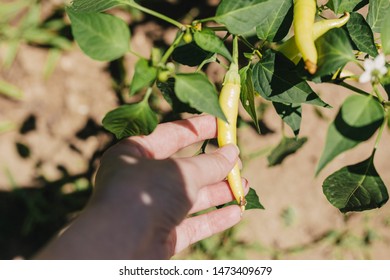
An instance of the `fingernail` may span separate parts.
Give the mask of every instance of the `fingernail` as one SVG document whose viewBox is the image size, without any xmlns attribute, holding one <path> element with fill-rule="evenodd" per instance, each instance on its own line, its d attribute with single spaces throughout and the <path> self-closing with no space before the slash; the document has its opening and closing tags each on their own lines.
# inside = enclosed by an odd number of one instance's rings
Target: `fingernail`
<svg viewBox="0 0 390 280">
<path fill-rule="evenodd" d="M 229 161 L 229 162 L 234 163 L 237 161 L 237 158 L 239 154 L 239 150 L 237 146 L 233 144 L 228 144 L 221 148 L 220 148 L 219 152 L 223 154 Z"/>
</svg>

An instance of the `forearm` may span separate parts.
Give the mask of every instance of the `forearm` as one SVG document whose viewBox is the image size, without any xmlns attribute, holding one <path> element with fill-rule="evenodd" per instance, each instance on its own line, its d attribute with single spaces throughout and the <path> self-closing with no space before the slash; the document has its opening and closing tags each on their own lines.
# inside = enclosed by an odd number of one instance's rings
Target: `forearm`
<svg viewBox="0 0 390 280">
<path fill-rule="evenodd" d="M 153 216 L 145 209 L 140 208 L 135 205 L 124 205 L 121 203 L 101 203 L 99 204 L 91 203 L 85 210 L 61 235 L 50 242 L 48 246 L 40 253 L 35 257 L 38 259 L 164 259 L 169 257 L 165 238 L 169 235 L 158 231 L 154 226 Z"/>
</svg>

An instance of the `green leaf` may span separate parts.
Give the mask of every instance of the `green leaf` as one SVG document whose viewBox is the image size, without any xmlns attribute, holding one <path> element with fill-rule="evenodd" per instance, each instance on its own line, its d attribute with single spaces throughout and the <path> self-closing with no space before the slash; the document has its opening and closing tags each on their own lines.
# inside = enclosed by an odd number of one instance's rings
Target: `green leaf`
<svg viewBox="0 0 390 280">
<path fill-rule="evenodd" d="M 377 172 L 373 163 L 374 154 L 367 159 L 357 164 L 344 167 L 328 177 L 323 184 L 323 191 L 329 202 L 342 212 L 357 211 L 362 211 L 381 207 L 381 206 L 387 202 L 389 197 L 388 195 L 387 188 Z"/>
<path fill-rule="evenodd" d="M 371 27 L 374 32 L 381 33 L 381 28 L 387 14 L 390 9 L 390 0 L 370 0 L 369 3 L 369 7 L 367 17 L 367 21 L 368 23 Z"/>
<path fill-rule="evenodd" d="M 247 204 L 245 208 L 246 210 L 257 209 L 265 209 L 263 205 L 262 205 L 256 192 L 253 188 L 250 188 L 247 195 L 245 197 Z M 234 200 L 230 202 L 216 208 L 220 208 L 225 207 L 231 205 L 238 205 L 237 201 L 235 200 Z"/>
<path fill-rule="evenodd" d="M 232 61 L 232 57 L 229 51 L 226 47 L 224 43 L 215 33 L 215 32 L 210 29 L 205 28 L 201 31 L 195 32 L 194 35 L 194 39 L 197 45 L 204 50 L 208 52 L 216 53 L 221 55 L 228 59 L 230 61 Z"/>
<path fill-rule="evenodd" d="M 277 113 L 282 119 L 285 123 L 291 127 L 295 136 L 298 136 L 300 129 L 301 122 L 302 118 L 302 106 L 299 104 L 285 103 L 273 102 L 274 107 Z"/>
<path fill-rule="evenodd" d="M 289 103 L 294 103 L 296 104 L 305 103 L 325 107 L 330 107 L 326 103 L 322 101 L 314 91 L 310 87 L 306 81 L 299 77 L 297 73 L 294 70 L 295 64 L 290 61 L 282 55 L 269 50 L 264 53 L 263 59 L 253 66 L 253 79 L 255 90 L 260 93 L 261 96 L 266 99 L 274 102 Z"/>
<path fill-rule="evenodd" d="M 101 12 L 119 5 L 123 3 L 125 1 L 111 0 L 73 0 L 71 4 L 71 8 L 76 12 L 82 12 L 80 13 L 89 12 Z"/>
<path fill-rule="evenodd" d="M 375 45 L 373 33 L 370 27 L 362 15 L 354 12 L 350 14 L 350 18 L 346 25 L 347 30 L 351 39 L 356 46 L 358 50 L 366 53 L 373 57 L 375 57 L 379 54 Z"/>
<path fill-rule="evenodd" d="M 226 118 L 219 104 L 218 99 L 218 95 L 216 90 L 214 86 L 210 82 L 206 76 L 200 73 L 192 73 L 188 74 L 180 74 L 176 75 L 175 80 L 175 92 L 180 101 L 189 104 L 192 108 L 196 109 L 201 112 L 209 113 L 221 119 L 226 121 Z"/>
<path fill-rule="evenodd" d="M 299 138 L 298 139 L 294 138 L 283 137 L 280 143 L 273 149 L 268 157 L 267 156 L 268 162 L 268 166 L 270 167 L 275 166 L 281 164 L 286 157 L 292 154 L 293 154 L 301 148 L 307 141 L 307 137 Z"/>
<path fill-rule="evenodd" d="M 217 10 L 216 14 L 215 21 L 226 26 L 230 33 L 234 34 L 239 35 L 252 31 L 255 27 L 259 25 L 267 19 L 265 18 L 274 18 L 274 11 L 278 9 L 283 3 L 291 0 L 234 0 L 236 1 L 228 0 L 222 0 Z"/>
<path fill-rule="evenodd" d="M 316 74 L 318 76 L 322 76 L 334 72 L 340 68 L 345 66 L 348 62 L 356 60 L 348 37 L 345 31 L 341 29 L 336 28 L 329 31 L 324 35 L 317 40 L 316 44 L 318 52 L 318 66 L 319 68 Z"/>
<path fill-rule="evenodd" d="M 283 1 L 280 6 L 276 7 L 272 12 L 273 16 L 271 17 L 263 17 L 262 19 L 263 21 L 256 26 L 256 32 L 259 39 L 274 42 L 282 40 L 287 34 L 292 23 L 292 19 L 293 1 L 289 0 L 290 1 Z"/>
<path fill-rule="evenodd" d="M 149 64 L 149 61 L 143 58 L 139 59 L 135 66 L 135 71 L 134 76 L 132 82 L 130 86 L 130 95 L 132 95 L 142 89 L 151 85 L 152 82 L 156 79 L 157 73 L 157 69 Z"/>
<path fill-rule="evenodd" d="M 173 78 L 169 78 L 167 82 L 163 83 L 164 82 L 157 82 L 157 86 L 160 90 L 164 98 L 171 106 L 174 113 L 181 113 L 185 112 L 195 114 L 201 113 L 195 109 L 190 107 L 188 104 L 184 103 L 178 99 L 174 91 L 175 81 Z"/>
<path fill-rule="evenodd" d="M 14 85 L 3 80 L 0 80 L 0 95 L 3 95 L 7 97 L 19 100 L 23 98 L 23 91 Z"/>
<path fill-rule="evenodd" d="M 256 92 L 255 92 L 253 83 L 252 78 L 252 72 L 252 71 L 250 67 L 248 66 L 241 68 L 239 72 L 241 83 L 241 91 L 240 96 L 241 102 L 244 108 L 252 119 L 258 132 L 259 133 L 260 133 L 259 122 L 257 116 L 255 101 Z"/>
<path fill-rule="evenodd" d="M 95 13 L 76 13 L 67 8 L 67 12 L 71 20 L 72 26 L 72 32 L 75 39 L 85 54 L 96 60 L 105 61 L 110 61 L 118 58 L 124 55 L 129 49 L 130 33 L 126 23 L 122 20 L 109 14 Z"/>
<path fill-rule="evenodd" d="M 191 67 L 200 65 L 203 61 L 209 57 L 211 57 L 213 54 L 204 50 L 198 46 L 195 42 L 191 42 L 191 43 L 178 46 L 174 51 L 172 54 L 172 59 L 181 64 L 191 66 Z"/>
<path fill-rule="evenodd" d="M 360 143 L 367 140 L 375 133 L 382 123 L 384 119 L 384 110 L 380 103 L 375 100 L 372 96 L 353 95 L 346 99 L 340 109 L 333 123 L 329 127 L 326 140 L 325 148 L 320 159 L 315 173 L 317 174 L 332 160 L 340 154 L 356 146 Z"/>
<path fill-rule="evenodd" d="M 390 8 L 389 10 L 387 13 L 387 14 L 382 22 L 381 35 L 381 40 L 383 51 L 383 53 L 387 55 L 390 54 Z"/>
<path fill-rule="evenodd" d="M 329 0 L 327 4 L 326 5 L 337 14 L 341 14 L 345 12 L 351 12 L 356 9 L 355 8 L 355 7 L 362 2 L 364 2 L 364 0 Z"/>
<path fill-rule="evenodd" d="M 138 135 L 148 135 L 154 130 L 157 125 L 158 121 L 156 113 L 150 108 L 149 104 L 145 101 L 141 101 L 140 103 L 136 103 L 127 105 L 123 105 L 111 111 L 105 116 L 103 120 L 103 124 L 104 128 L 116 135 L 116 138 L 120 139 L 131 136 Z"/>
</svg>

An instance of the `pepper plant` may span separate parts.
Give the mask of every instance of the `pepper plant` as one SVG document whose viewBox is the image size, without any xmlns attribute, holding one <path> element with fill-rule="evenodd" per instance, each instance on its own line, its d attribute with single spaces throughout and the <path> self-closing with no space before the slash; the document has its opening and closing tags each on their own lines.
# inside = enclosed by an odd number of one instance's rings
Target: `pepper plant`
<svg viewBox="0 0 390 280">
<path fill-rule="evenodd" d="M 349 89 L 351 94 L 344 102 L 328 128 L 325 145 L 316 168 L 316 175 L 339 155 L 374 137 L 377 141 L 368 152 L 366 160 L 342 168 L 327 177 L 323 184 L 323 192 L 330 203 L 342 212 L 360 211 L 381 207 L 388 199 L 387 188 L 374 167 L 374 159 L 384 129 L 390 126 L 390 72 L 386 57 L 390 52 L 390 0 L 331 0 L 320 6 L 315 0 L 316 9 L 312 36 L 299 36 L 304 39 L 290 39 L 293 20 L 296 34 L 303 25 L 298 23 L 307 13 L 294 9 L 295 0 L 221 0 L 214 16 L 206 18 L 196 18 L 188 25 L 148 8 L 133 0 L 74 0 L 67 8 L 75 40 L 86 55 L 96 60 L 109 61 L 128 55 L 134 55 L 129 43 L 131 36 L 129 26 L 121 19 L 107 12 L 120 6 L 136 9 L 166 22 L 177 29 L 177 34 L 173 42 L 161 55 L 153 49 L 151 57 L 140 57 L 135 66 L 134 76 L 129 87 L 129 94 L 142 96 L 141 101 L 123 105 L 106 114 L 102 125 L 119 139 L 135 135 L 152 133 L 158 122 L 157 113 L 150 107 L 149 100 L 152 95 L 161 93 L 171 106 L 174 112 L 205 113 L 211 114 L 222 120 L 227 120 L 218 101 L 217 86 L 213 84 L 203 71 L 208 64 L 218 63 L 227 68 L 226 64 L 238 61 L 241 84 L 240 101 L 260 133 L 255 100 L 262 99 L 270 102 L 284 123 L 290 127 L 296 137 L 290 138 L 283 135 L 280 144 L 270 153 L 270 166 L 279 163 L 285 156 L 294 152 L 305 143 L 306 139 L 299 136 L 302 117 L 302 106 L 314 106 L 332 109 L 331 105 L 321 98 L 311 87 L 312 83 L 328 83 Z M 303 61 L 305 44 L 311 44 L 309 37 L 314 41 L 318 58 L 315 69 L 307 70 Z M 262 207 L 255 192 L 251 190 L 246 198 L 248 202 L 247 209 Z M 362 70 L 358 73 L 352 73 L 346 69 L 346 64 L 355 64 Z M 180 72 L 180 65 L 194 66 L 194 73 Z M 240 41 L 238 51 L 230 52 L 233 37 Z M 370 91 L 363 90 L 356 82 L 371 84 Z M 366 17 L 360 11 L 368 6 Z M 331 25 L 339 18 L 343 21 L 337 25 Z M 316 26 L 323 29 L 315 32 Z"/>
</svg>

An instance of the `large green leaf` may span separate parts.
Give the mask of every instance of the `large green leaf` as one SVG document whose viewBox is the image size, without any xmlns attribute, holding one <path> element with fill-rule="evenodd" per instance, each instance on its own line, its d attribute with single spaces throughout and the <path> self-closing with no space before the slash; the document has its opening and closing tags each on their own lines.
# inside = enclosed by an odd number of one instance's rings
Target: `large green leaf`
<svg viewBox="0 0 390 280">
<path fill-rule="evenodd" d="M 72 3 L 71 8 L 76 12 L 100 12 L 122 4 L 125 1 L 117 0 L 73 0 Z"/>
<path fill-rule="evenodd" d="M 348 37 L 348 36 L 344 30 L 336 28 L 329 31 L 324 35 L 317 40 L 316 44 L 318 51 L 318 66 L 319 68 L 316 75 L 321 76 L 332 73 L 339 69 L 340 67 L 344 67 L 348 62 L 356 60 Z"/>
<path fill-rule="evenodd" d="M 390 0 L 370 0 L 369 3 L 369 8 L 367 16 L 367 21 L 371 27 L 373 31 L 379 33 L 381 32 L 382 22 L 384 21 L 387 14 L 390 9 Z"/>
<path fill-rule="evenodd" d="M 157 82 L 157 86 L 160 90 L 164 98 L 171 106 L 174 113 L 181 113 L 185 112 L 194 114 L 200 112 L 195 109 L 189 106 L 188 104 L 184 103 L 178 99 L 174 91 L 175 81 L 173 78 L 169 78 L 167 82 Z"/>
<path fill-rule="evenodd" d="M 132 82 L 130 86 L 130 93 L 131 95 L 144 88 L 145 87 L 150 86 L 151 83 L 156 79 L 157 73 L 157 69 L 151 65 L 150 64 L 148 60 L 142 58 L 136 63 L 135 67 L 134 78 L 133 76 Z"/>
<path fill-rule="evenodd" d="M 112 15 L 99 13 L 76 13 L 71 9 L 67 9 L 67 12 L 71 20 L 72 26 L 72 32 L 75 39 L 84 53 L 94 59 L 102 61 L 110 61 L 118 58 L 124 55 L 129 49 L 130 33 L 126 23 L 122 20 Z"/>
<path fill-rule="evenodd" d="M 239 35 L 252 31 L 257 26 L 263 22 L 267 18 L 273 18 L 274 14 L 273 11 L 277 10 L 283 3 L 291 0 L 222 0 L 217 10 L 215 20 L 219 23 L 226 25 L 229 31 L 234 34 Z"/>
<path fill-rule="evenodd" d="M 253 80 L 256 91 L 260 93 L 260 95 L 266 99 L 274 102 L 289 103 L 293 103 L 297 104 L 304 103 L 325 107 L 329 106 L 319 98 L 317 94 L 311 89 L 307 82 L 300 77 L 298 75 L 294 70 L 295 64 L 290 61 L 282 55 L 269 50 L 264 53 L 263 59 L 253 66 Z"/>
<path fill-rule="evenodd" d="M 274 102 L 273 103 L 274 107 L 276 111 L 278 114 L 286 124 L 290 126 L 293 131 L 294 135 L 296 136 L 299 134 L 302 117 L 302 108 L 301 104 L 284 103 Z"/>
<path fill-rule="evenodd" d="M 240 99 L 243 106 L 252 119 L 258 132 L 260 133 L 259 122 L 257 116 L 255 101 L 256 92 L 255 92 L 253 83 L 252 78 L 252 71 L 249 65 L 245 67 L 241 68 L 239 72 L 240 73 L 241 87 Z"/>
<path fill-rule="evenodd" d="M 381 40 L 383 51 L 386 55 L 390 54 L 390 8 L 387 12 L 387 14 L 384 19 L 382 23 L 381 34 Z"/>
<path fill-rule="evenodd" d="M 369 139 L 381 125 L 384 119 L 384 110 L 380 103 L 375 100 L 372 96 L 353 95 L 345 100 L 333 123 L 329 127 L 327 134 L 325 147 L 318 164 L 316 171 L 316 175 L 332 160 L 338 155 L 356 146 L 360 143 Z"/>
<path fill-rule="evenodd" d="M 283 1 L 280 6 L 272 11 L 273 17 L 263 17 L 262 19 L 263 21 L 256 26 L 256 32 L 259 39 L 270 41 L 279 41 L 283 39 L 287 34 L 292 23 L 292 16 L 293 0 L 289 0 L 287 1 Z"/>
<path fill-rule="evenodd" d="M 387 202 L 389 197 L 386 186 L 375 169 L 373 161 L 374 157 L 373 155 L 366 160 L 354 165 L 344 167 L 328 177 L 323 184 L 323 192 L 331 204 L 338 208 L 341 212 L 358 211 L 362 211 L 381 207 L 381 206 Z"/>
<path fill-rule="evenodd" d="M 219 104 L 218 99 L 218 95 L 216 90 L 214 86 L 210 82 L 206 76 L 200 73 L 191 73 L 189 74 L 180 74 L 176 75 L 175 80 L 175 92 L 177 97 L 183 102 L 188 104 L 199 111 L 211 114 L 223 120 L 227 120 Z"/>
<path fill-rule="evenodd" d="M 346 25 L 346 28 L 351 39 L 356 46 L 358 50 L 366 53 L 373 57 L 375 57 L 379 54 L 375 45 L 373 33 L 370 27 L 362 15 L 358 13 L 354 12 L 350 14 L 350 18 Z"/>
<path fill-rule="evenodd" d="M 337 14 L 340 14 L 346 12 L 352 12 L 357 6 L 363 2 L 365 2 L 365 0 L 329 0 L 327 4 L 325 4 Z"/>
<path fill-rule="evenodd" d="M 284 159 L 290 155 L 295 153 L 297 151 L 306 143 L 307 139 L 306 137 L 300 138 L 298 138 L 300 139 L 283 137 L 280 143 L 273 149 L 268 157 L 267 156 L 268 162 L 268 166 L 270 167 L 278 165 L 282 163 Z"/>
<path fill-rule="evenodd" d="M 103 124 L 104 128 L 113 133 L 119 139 L 131 136 L 138 135 L 148 135 L 154 130 L 157 125 L 158 121 L 156 113 L 152 110 L 146 100 L 142 101 L 143 102 L 127 105 L 123 105 L 111 111 L 105 116 L 103 120 Z"/>
<path fill-rule="evenodd" d="M 204 50 L 210 52 L 219 54 L 223 56 L 229 60 L 230 61 L 232 61 L 232 57 L 229 51 L 222 40 L 215 34 L 215 32 L 210 29 L 205 28 L 201 31 L 195 32 L 194 35 L 194 39 L 197 45 Z"/>
<path fill-rule="evenodd" d="M 180 45 L 176 48 L 175 49 L 172 55 L 173 60 L 180 63 L 181 64 L 187 65 L 192 67 L 200 65 L 203 61 L 212 56 L 213 54 L 200 48 L 195 42 L 190 42 L 192 43 Z"/>
</svg>

